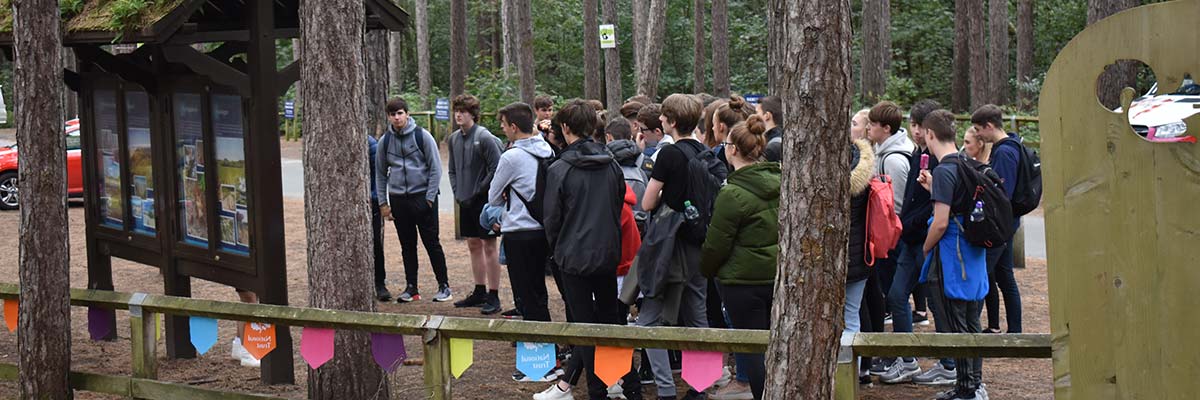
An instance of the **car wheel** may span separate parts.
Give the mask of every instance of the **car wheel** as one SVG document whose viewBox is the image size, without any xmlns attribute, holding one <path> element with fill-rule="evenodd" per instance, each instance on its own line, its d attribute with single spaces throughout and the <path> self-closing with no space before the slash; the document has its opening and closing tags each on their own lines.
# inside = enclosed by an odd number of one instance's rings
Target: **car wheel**
<svg viewBox="0 0 1200 400">
<path fill-rule="evenodd" d="M 0 175 L 0 210 L 13 210 L 17 209 L 19 204 L 18 197 L 18 173 L 10 171 Z"/>
</svg>

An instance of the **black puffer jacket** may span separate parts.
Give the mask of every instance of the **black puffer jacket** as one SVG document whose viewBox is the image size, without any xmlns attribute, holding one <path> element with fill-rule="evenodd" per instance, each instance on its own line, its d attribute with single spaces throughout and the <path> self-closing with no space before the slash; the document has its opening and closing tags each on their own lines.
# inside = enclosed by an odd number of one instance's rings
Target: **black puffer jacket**
<svg viewBox="0 0 1200 400">
<path fill-rule="evenodd" d="M 566 147 L 559 158 L 547 170 L 543 221 L 553 260 L 559 265 L 562 272 L 580 276 L 602 275 L 610 279 L 615 276 L 621 253 L 620 217 L 624 202 L 625 186 L 621 170 L 606 147 L 589 139 L 581 139 Z"/>
<path fill-rule="evenodd" d="M 870 192 L 869 186 L 875 167 L 875 160 L 874 153 L 869 143 L 864 140 L 855 140 L 851 149 L 852 156 L 851 163 L 850 184 L 851 204 L 848 251 L 849 257 L 846 282 L 850 283 L 867 279 L 869 271 L 864 258 L 866 237 L 866 210 Z"/>
</svg>

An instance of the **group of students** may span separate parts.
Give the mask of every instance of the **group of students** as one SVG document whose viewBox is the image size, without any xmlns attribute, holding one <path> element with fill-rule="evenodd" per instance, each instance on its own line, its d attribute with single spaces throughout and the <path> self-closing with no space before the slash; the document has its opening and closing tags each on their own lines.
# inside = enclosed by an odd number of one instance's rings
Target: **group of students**
<svg viewBox="0 0 1200 400">
<path fill-rule="evenodd" d="M 1000 333 L 999 298 L 1004 297 L 1008 333 L 1022 332 L 1020 294 L 1014 275 L 1011 239 L 1023 211 L 1011 203 L 1016 195 L 1035 184 L 1028 173 L 1034 163 L 1016 134 L 1004 132 L 1002 111 L 994 105 L 983 105 L 972 114 L 962 150 L 958 146 L 954 115 L 930 99 L 916 103 L 909 112 L 909 132 L 901 127 L 903 116 L 898 105 L 885 101 L 855 114 L 852 119 L 851 204 L 850 256 L 846 286 L 845 331 L 884 332 L 885 320 L 890 320 L 894 332 L 912 332 L 914 318 L 925 320 L 926 316 L 908 308 L 910 295 L 918 305 L 929 303 L 937 333 Z M 875 374 L 882 383 L 952 384 L 956 387 L 939 395 L 938 399 L 987 399 L 987 392 L 981 378 L 981 359 L 942 359 L 924 372 L 913 357 L 863 359 L 860 380 L 867 384 Z M 884 259 L 871 259 L 867 246 L 867 229 L 875 228 L 866 221 L 871 179 L 890 177 L 894 209 L 903 228 L 896 246 Z M 1000 223 L 999 239 L 983 243 L 972 242 L 971 230 L 985 218 L 981 192 L 993 185 L 1008 213 L 996 213 L 997 219 L 1014 218 Z M 986 306 L 988 313 L 987 329 L 981 327 L 981 311 Z"/>
</svg>

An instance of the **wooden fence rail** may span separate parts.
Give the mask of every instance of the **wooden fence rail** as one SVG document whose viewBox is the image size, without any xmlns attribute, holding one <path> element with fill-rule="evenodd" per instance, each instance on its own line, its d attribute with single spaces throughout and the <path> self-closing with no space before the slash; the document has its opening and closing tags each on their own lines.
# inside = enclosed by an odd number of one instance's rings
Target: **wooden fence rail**
<svg viewBox="0 0 1200 400">
<path fill-rule="evenodd" d="M 78 289 L 71 289 L 71 305 L 130 310 L 133 377 L 127 377 L 71 372 L 72 388 L 146 399 L 276 399 L 269 396 L 220 392 L 182 384 L 157 381 L 156 339 L 153 324 L 159 314 L 201 316 L 220 319 L 422 336 L 424 343 L 424 380 L 431 399 L 447 399 L 451 397 L 449 338 L 501 341 L 550 342 L 563 344 L 733 352 L 764 352 L 770 335 L 765 331 L 745 331 L 701 328 L 659 327 L 652 328 L 627 326 L 359 312 L 194 299 L 178 297 Z M 837 399 L 855 399 L 858 386 L 854 358 L 858 356 L 878 356 L 1051 358 L 1051 346 L 1049 334 L 999 334 L 859 333 L 843 336 L 837 376 Z M 0 283 L 0 299 L 17 299 L 20 287 L 11 283 Z M 17 366 L 0 363 L 0 380 L 17 380 Z"/>
</svg>

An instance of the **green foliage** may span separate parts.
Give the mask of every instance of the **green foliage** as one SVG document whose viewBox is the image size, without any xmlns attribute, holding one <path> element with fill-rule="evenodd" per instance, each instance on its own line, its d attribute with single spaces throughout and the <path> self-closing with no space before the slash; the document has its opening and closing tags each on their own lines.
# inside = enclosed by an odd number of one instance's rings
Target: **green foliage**
<svg viewBox="0 0 1200 400">
<path fill-rule="evenodd" d="M 116 31 L 123 31 L 132 26 L 135 26 L 142 16 L 142 14 L 153 0 L 114 0 L 109 7 L 111 19 L 109 22 L 109 28 Z"/>
<path fill-rule="evenodd" d="M 83 7 L 83 0 L 60 0 L 60 17 L 65 20 L 71 17 L 79 14 Z"/>
</svg>

